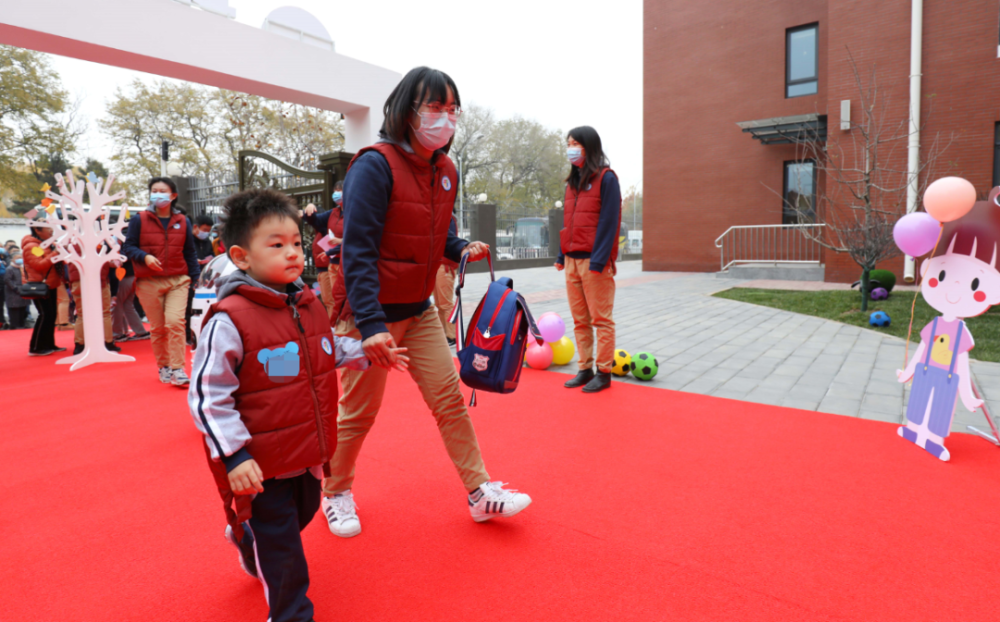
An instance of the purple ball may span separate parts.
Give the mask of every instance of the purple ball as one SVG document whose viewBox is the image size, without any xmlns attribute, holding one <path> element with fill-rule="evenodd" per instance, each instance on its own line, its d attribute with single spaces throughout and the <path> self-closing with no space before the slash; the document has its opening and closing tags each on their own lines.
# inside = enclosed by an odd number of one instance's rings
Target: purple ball
<svg viewBox="0 0 1000 622">
<path fill-rule="evenodd" d="M 904 216 L 898 220 L 893 230 L 893 237 L 898 247 L 905 253 L 913 257 L 919 257 L 931 252 L 937 242 L 941 227 L 941 223 L 925 212 L 914 212 Z"/>
<path fill-rule="evenodd" d="M 888 292 L 885 288 L 879 287 L 871 291 L 870 298 L 873 300 L 884 300 L 888 298 Z"/>
<path fill-rule="evenodd" d="M 557 313 L 549 312 L 540 317 L 537 323 L 538 329 L 546 343 L 557 343 L 565 334 L 565 325 L 563 320 Z"/>
</svg>

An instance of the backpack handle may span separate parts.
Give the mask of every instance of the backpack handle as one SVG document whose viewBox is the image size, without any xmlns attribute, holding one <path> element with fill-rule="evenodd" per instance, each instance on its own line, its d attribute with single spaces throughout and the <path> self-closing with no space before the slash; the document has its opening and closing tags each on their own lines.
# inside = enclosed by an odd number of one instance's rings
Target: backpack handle
<svg viewBox="0 0 1000 622">
<path fill-rule="evenodd" d="M 464 286 L 464 282 L 469 256 L 468 254 L 463 254 L 458 267 L 458 283 L 457 288 L 459 289 Z M 496 280 L 490 251 L 488 252 L 486 257 L 489 267 L 492 282 Z"/>
</svg>

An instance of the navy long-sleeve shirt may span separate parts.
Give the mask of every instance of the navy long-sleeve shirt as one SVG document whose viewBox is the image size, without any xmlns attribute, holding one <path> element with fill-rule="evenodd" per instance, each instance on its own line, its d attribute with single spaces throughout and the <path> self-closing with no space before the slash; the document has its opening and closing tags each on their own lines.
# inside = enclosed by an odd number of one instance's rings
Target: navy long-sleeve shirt
<svg viewBox="0 0 1000 622">
<path fill-rule="evenodd" d="M 344 183 L 344 234 L 341 249 L 341 257 L 347 295 L 355 317 L 356 326 L 364 339 L 388 330 L 384 324 L 403 320 L 420 315 L 429 307 L 429 299 L 414 303 L 388 304 L 379 303 L 380 286 L 377 267 L 382 236 L 393 185 L 392 173 L 386 158 L 376 151 L 367 151 L 354 161 Z M 461 261 L 461 254 L 468 242 L 449 231 L 444 256 L 455 262 Z"/>
<path fill-rule="evenodd" d="M 569 252 L 568 256 L 575 258 L 590 258 L 590 271 L 598 273 L 602 272 L 610 259 L 613 248 L 619 243 L 619 218 L 621 206 L 621 192 L 619 182 L 615 174 L 610 171 L 603 176 L 601 187 L 601 209 L 594 241 L 591 252 L 581 251 Z M 564 254 L 560 253 L 556 263 L 564 264 Z"/>
<path fill-rule="evenodd" d="M 329 222 L 333 209 L 320 213 L 317 212 L 311 215 L 304 215 L 302 219 L 317 232 L 317 239 L 323 236 L 327 236 L 329 232 Z M 341 246 L 339 243 L 325 253 L 331 258 L 331 264 L 339 264 L 340 260 Z"/>
<path fill-rule="evenodd" d="M 129 221 L 128 229 L 125 241 L 121 245 L 120 252 L 133 261 L 145 265 L 145 257 L 149 254 L 140 248 L 141 220 L 141 213 L 136 213 Z M 185 218 L 186 226 L 186 237 L 183 252 L 189 275 L 193 281 L 199 277 L 201 269 L 195 248 L 192 224 L 189 218 Z"/>
</svg>

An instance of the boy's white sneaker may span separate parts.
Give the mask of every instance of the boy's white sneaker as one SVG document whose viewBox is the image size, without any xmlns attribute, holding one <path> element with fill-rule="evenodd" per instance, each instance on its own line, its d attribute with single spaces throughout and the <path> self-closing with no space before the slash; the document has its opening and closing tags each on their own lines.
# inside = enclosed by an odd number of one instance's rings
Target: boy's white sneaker
<svg viewBox="0 0 1000 622">
<path fill-rule="evenodd" d="M 335 535 L 345 538 L 353 537 L 361 533 L 360 522 L 356 513 L 357 508 L 351 490 L 336 494 L 331 497 L 323 496 L 321 505 L 323 513 L 326 517 L 330 531 Z"/>
<path fill-rule="evenodd" d="M 483 483 L 479 488 L 468 496 L 471 516 L 475 522 L 483 522 L 496 517 L 510 517 L 525 509 L 532 501 L 529 495 L 512 490 L 507 490 L 503 488 L 506 484 L 502 482 L 497 481 Z"/>
<path fill-rule="evenodd" d="M 163 367 L 159 369 L 159 379 L 161 383 L 168 384 L 171 382 L 171 371 L 170 367 Z"/>
</svg>

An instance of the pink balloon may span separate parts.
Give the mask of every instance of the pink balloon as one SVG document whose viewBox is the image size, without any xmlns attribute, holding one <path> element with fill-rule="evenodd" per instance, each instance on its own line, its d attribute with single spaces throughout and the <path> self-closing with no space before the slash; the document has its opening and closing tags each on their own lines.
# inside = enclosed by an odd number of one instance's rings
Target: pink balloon
<svg viewBox="0 0 1000 622">
<path fill-rule="evenodd" d="M 927 188 L 924 195 L 923 202 L 926 212 L 941 223 L 950 222 L 958 219 L 970 212 L 976 201 L 976 192 L 974 186 L 967 180 L 957 177 L 944 177 L 933 182 Z"/>
<path fill-rule="evenodd" d="M 894 225 L 893 236 L 897 245 L 903 252 L 912 257 L 920 257 L 932 251 L 937 241 L 942 225 L 930 215 L 924 212 L 915 212 L 904 216 Z"/>
<path fill-rule="evenodd" d="M 560 315 L 553 312 L 549 312 L 541 316 L 537 322 L 538 329 L 545 341 L 549 343 L 554 343 L 559 341 L 565 334 L 565 324 Z"/>
<path fill-rule="evenodd" d="M 552 349 L 548 343 L 543 343 L 540 347 L 536 342 L 531 340 L 527 348 L 526 357 L 528 365 L 533 369 L 542 370 L 546 369 L 551 365 L 553 357 Z"/>
</svg>

